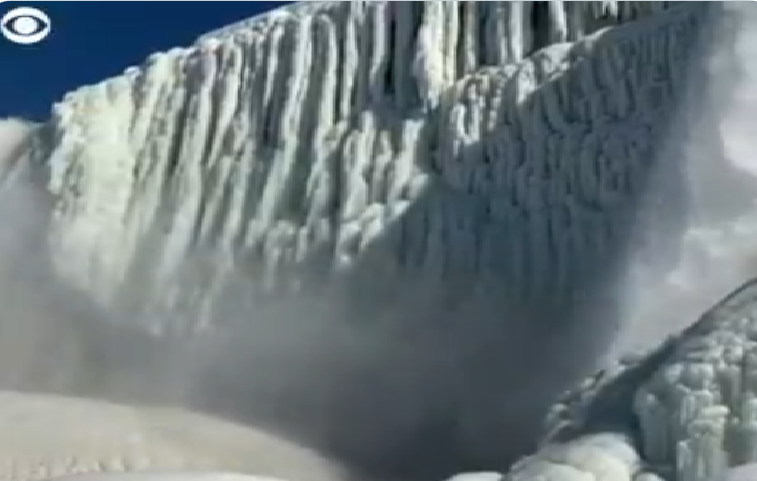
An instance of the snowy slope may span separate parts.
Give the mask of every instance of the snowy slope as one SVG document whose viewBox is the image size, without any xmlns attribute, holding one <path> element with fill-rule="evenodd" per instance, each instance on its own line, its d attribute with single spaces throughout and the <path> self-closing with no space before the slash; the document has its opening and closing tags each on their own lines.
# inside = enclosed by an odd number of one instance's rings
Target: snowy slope
<svg viewBox="0 0 757 481">
<path fill-rule="evenodd" d="M 3 433 L 0 446 L 0 479 L 11 481 L 32 481 L 82 473 L 138 471 L 227 470 L 288 480 L 338 481 L 347 477 L 340 466 L 321 457 L 316 453 L 267 433 L 247 428 L 221 420 L 176 409 L 122 405 L 105 402 L 48 395 L 1 392 L 0 397 L 0 427 Z"/>
<path fill-rule="evenodd" d="M 615 339 L 621 319 L 617 285 L 637 248 L 652 254 L 652 264 L 675 264 L 690 208 L 684 170 L 689 153 L 671 140 L 693 125 L 706 133 L 712 120 L 706 113 L 688 119 L 679 106 L 696 100 L 706 79 L 700 59 L 719 6 L 706 2 L 401 2 L 312 2 L 206 34 L 193 46 L 156 54 L 119 77 L 72 92 L 54 106 L 51 119 L 37 135 L 32 160 L 43 164 L 54 215 L 45 233 L 56 270 L 64 280 L 89 293 L 118 319 L 181 332 L 231 325 L 207 351 L 190 349 L 193 358 L 210 357 L 199 389 L 232 404 L 231 412 L 274 421 L 368 466 L 399 457 L 400 472 L 426 454 L 442 473 L 463 467 L 497 469 L 530 450 L 544 410 L 556 395 L 593 369 Z M 620 432 L 577 441 L 608 457 L 618 481 L 632 477 L 639 455 Z M 666 227 L 654 236 L 638 236 L 650 225 Z M 667 451 L 659 456 L 668 469 L 677 460 Z"/>
</svg>

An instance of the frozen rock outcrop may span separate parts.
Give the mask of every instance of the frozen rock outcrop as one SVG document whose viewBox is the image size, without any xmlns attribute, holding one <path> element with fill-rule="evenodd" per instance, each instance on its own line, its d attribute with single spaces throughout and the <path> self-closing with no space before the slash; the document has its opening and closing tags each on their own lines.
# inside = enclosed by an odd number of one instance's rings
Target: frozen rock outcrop
<svg viewBox="0 0 757 481">
<path fill-rule="evenodd" d="M 301 5 L 207 35 L 192 46 L 152 55 L 143 66 L 128 68 L 122 76 L 72 92 L 53 108 L 52 117 L 38 135 L 34 161 L 43 162 L 54 215 L 46 231 L 51 257 L 59 275 L 127 322 L 141 322 L 156 330 L 211 331 L 230 325 L 211 349 L 190 349 L 192 358 L 222 353 L 203 374 L 214 400 L 256 400 L 241 413 L 254 417 L 280 416 L 347 456 L 375 466 L 434 464 L 446 475 L 452 469 L 499 469 L 531 447 L 530 440 L 553 397 L 593 368 L 615 335 L 613 287 L 635 240 L 635 227 L 651 203 L 669 230 L 661 257 L 671 254 L 688 207 L 680 173 L 684 153 L 667 144 L 675 114 L 698 72 L 699 43 L 707 41 L 718 7 L 710 2 L 344 2 Z M 637 463 L 622 436 L 586 439 L 601 465 L 622 479 Z M 646 196 L 664 172 L 666 201 Z M 553 451 L 554 463 L 573 456 L 571 449 Z M 523 373 L 523 365 L 538 366 L 538 373 Z"/>
<path fill-rule="evenodd" d="M 753 280 L 738 289 L 702 316 L 696 323 L 643 356 L 628 358 L 588 379 L 581 387 L 569 393 L 552 410 L 547 422 L 548 432 L 538 453 L 518 463 L 505 478 L 509 480 L 564 480 L 581 479 L 590 474 L 596 479 L 628 480 L 651 479 L 683 481 L 705 481 L 742 478 L 753 474 L 757 454 L 755 450 L 754 405 L 757 386 L 754 379 L 755 337 L 755 320 L 757 316 L 757 281 Z"/>
</svg>

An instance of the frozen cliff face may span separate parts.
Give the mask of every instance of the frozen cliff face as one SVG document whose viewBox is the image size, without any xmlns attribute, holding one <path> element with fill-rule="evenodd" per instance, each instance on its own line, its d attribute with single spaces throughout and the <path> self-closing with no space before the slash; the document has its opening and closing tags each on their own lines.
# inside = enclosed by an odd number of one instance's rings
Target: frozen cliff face
<svg viewBox="0 0 757 481">
<path fill-rule="evenodd" d="M 637 241 L 649 243 L 660 258 L 672 257 L 688 210 L 682 170 L 686 152 L 668 143 L 677 111 L 699 73 L 697 44 L 708 36 L 717 6 L 706 2 L 534 2 L 345 2 L 302 5 L 207 35 L 191 47 L 158 54 L 119 77 L 73 92 L 54 107 L 52 117 L 36 138 L 47 147 L 33 153 L 44 160 L 53 213 L 47 234 L 52 261 L 60 277 L 93 297 L 123 322 L 144 324 L 157 331 L 205 331 L 201 341 L 189 342 L 191 401 L 247 419 L 265 420 L 367 466 L 404 471 L 429 469 L 445 474 L 459 468 L 496 469 L 531 449 L 544 410 L 558 393 L 592 369 L 616 335 L 615 283 Z M 656 237 L 638 240 L 636 227 L 650 221 L 649 211 L 667 230 Z M 647 192 L 667 192 L 662 202 Z"/>
<path fill-rule="evenodd" d="M 571 43 L 595 28 L 664 9 L 664 3 L 525 4 L 427 3 L 359 3 L 306 6 L 273 14 L 257 22 L 209 35 L 195 47 L 153 55 L 143 67 L 129 69 L 123 76 L 73 93 L 56 106 L 49 126 L 51 190 L 60 198 L 51 243 L 63 272 L 107 301 L 122 289 L 133 290 L 136 277 L 143 292 L 165 292 L 172 282 L 187 282 L 185 259 L 195 250 L 210 258 L 217 276 L 202 276 L 201 296 L 182 295 L 209 309 L 191 309 L 200 325 L 223 286 L 225 271 L 244 263 L 259 276 L 255 287 L 262 290 L 273 284 L 294 287 L 300 281 L 286 276 L 293 266 L 317 276 L 348 277 L 380 248 L 385 269 L 434 281 L 468 275 L 474 288 L 495 288 L 502 283 L 518 303 L 527 303 L 547 290 L 557 306 L 580 294 L 577 279 L 595 277 L 582 262 L 584 250 L 614 251 L 634 209 L 624 200 L 640 193 L 656 161 L 656 151 L 678 92 L 683 90 L 700 7 L 687 7 L 667 14 Z M 557 242 L 549 232 L 569 224 L 571 234 Z M 165 303 L 188 301 L 161 294 Z M 560 275 L 530 274 L 553 270 Z"/>
</svg>

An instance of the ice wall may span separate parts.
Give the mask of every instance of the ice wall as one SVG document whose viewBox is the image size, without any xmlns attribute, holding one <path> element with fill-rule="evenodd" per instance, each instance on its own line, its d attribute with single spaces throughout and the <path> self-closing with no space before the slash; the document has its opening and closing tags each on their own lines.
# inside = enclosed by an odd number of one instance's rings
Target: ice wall
<svg viewBox="0 0 757 481">
<path fill-rule="evenodd" d="M 211 371 L 214 398 L 274 399 L 273 406 L 342 450 L 384 465 L 389 455 L 482 467 L 499 467 L 527 449 L 545 408 L 558 392 L 592 368 L 616 333 L 614 282 L 636 240 L 635 228 L 649 210 L 667 221 L 670 254 L 686 213 L 686 194 L 679 171 L 684 153 L 666 144 L 674 114 L 698 68 L 691 61 L 717 7 L 711 3 L 623 2 L 344 2 L 301 5 L 207 35 L 191 47 L 157 54 L 116 78 L 74 91 L 54 107 L 52 117 L 39 136 L 54 204 L 48 244 L 59 274 L 125 319 L 182 331 L 226 324 L 240 325 L 222 349 L 245 353 L 241 359 Z M 645 195 L 661 176 L 667 179 L 665 203 L 656 203 Z M 275 366 L 276 376 L 250 366 Z"/>
<path fill-rule="evenodd" d="M 702 7 L 683 7 L 675 23 L 653 22 L 643 30 L 625 29 L 612 40 L 604 34 L 572 44 L 587 31 L 663 9 L 665 3 L 422 3 L 392 4 L 355 2 L 298 7 L 205 37 L 196 47 L 152 55 L 146 64 L 112 80 L 71 93 L 55 107 L 49 127 L 52 144 L 50 188 L 60 197 L 52 243 L 64 272 L 107 300 L 134 276 L 148 292 L 171 281 L 190 250 L 210 246 L 219 272 L 242 257 L 266 267 L 266 281 L 281 281 L 283 266 L 302 265 L 323 254 L 328 269 L 343 269 L 357 264 L 371 246 L 395 244 L 387 262 L 406 270 L 456 271 L 522 280 L 522 270 L 541 271 L 554 264 L 559 276 L 540 276 L 523 286 L 525 297 L 539 291 L 568 289 L 580 266 L 570 266 L 571 250 L 582 251 L 592 244 L 609 248 L 612 228 L 592 229 L 588 224 L 615 220 L 641 186 L 654 158 L 655 135 L 665 133 L 665 114 L 685 76 L 687 53 L 695 27 L 686 17 Z M 507 266 L 492 244 L 505 230 L 517 230 Z M 548 232 L 569 224 L 573 234 L 557 241 Z M 427 224 L 403 222 L 410 207 Z M 448 252 L 461 243 L 471 244 L 470 256 Z M 149 259 L 149 274 L 134 266 L 137 257 Z M 391 230 L 403 240 L 389 241 Z M 553 43 L 552 47 L 532 55 L 539 48 Z"/>
</svg>

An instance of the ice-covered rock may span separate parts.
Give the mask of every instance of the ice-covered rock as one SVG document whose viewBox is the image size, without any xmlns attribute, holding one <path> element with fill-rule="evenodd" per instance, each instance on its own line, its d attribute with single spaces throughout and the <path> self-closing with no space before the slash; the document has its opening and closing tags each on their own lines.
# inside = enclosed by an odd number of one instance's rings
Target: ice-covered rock
<svg viewBox="0 0 757 481">
<path fill-rule="evenodd" d="M 757 340 L 757 280 L 744 285 L 706 313 L 690 327 L 644 356 L 626 359 L 615 367 L 601 372 L 567 395 L 553 409 L 547 423 L 549 432 L 537 453 L 517 464 L 505 478 L 520 481 L 581 479 L 589 473 L 596 479 L 662 479 L 670 481 L 705 481 L 727 479 L 752 479 L 756 460 L 754 401 L 757 390 L 753 373 Z M 613 468 L 611 477 L 604 477 Z"/>
</svg>

